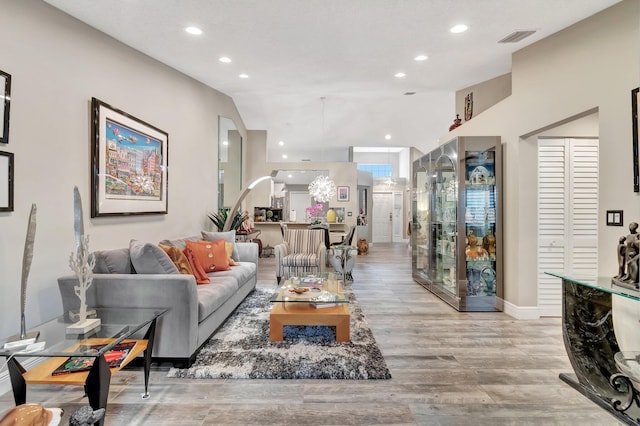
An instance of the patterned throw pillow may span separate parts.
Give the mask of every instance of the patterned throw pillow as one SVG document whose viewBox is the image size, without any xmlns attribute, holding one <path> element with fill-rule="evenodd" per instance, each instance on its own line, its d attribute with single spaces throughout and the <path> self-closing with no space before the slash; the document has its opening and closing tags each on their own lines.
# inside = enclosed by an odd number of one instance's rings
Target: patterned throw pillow
<svg viewBox="0 0 640 426">
<path fill-rule="evenodd" d="M 239 262 L 238 264 L 232 257 L 232 253 L 234 248 L 234 243 L 230 243 L 225 241 L 225 247 L 230 266 L 239 266 Z"/>
<path fill-rule="evenodd" d="M 159 247 L 164 250 L 177 268 L 181 274 L 193 275 L 193 270 L 187 258 L 184 254 L 181 249 L 175 246 L 168 246 L 163 244 L 159 244 Z"/>
</svg>

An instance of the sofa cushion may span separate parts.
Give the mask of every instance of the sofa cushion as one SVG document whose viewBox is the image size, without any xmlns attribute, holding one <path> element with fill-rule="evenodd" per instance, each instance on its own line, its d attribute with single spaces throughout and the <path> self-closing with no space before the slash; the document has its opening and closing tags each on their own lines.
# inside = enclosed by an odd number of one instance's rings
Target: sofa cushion
<svg viewBox="0 0 640 426">
<path fill-rule="evenodd" d="M 214 312 L 233 295 L 235 294 L 238 288 L 238 283 L 234 278 L 228 277 L 223 278 L 219 277 L 215 274 L 210 274 L 211 285 L 197 286 L 198 300 L 198 322 L 201 322 Z"/>
<path fill-rule="evenodd" d="M 193 275 L 193 270 L 188 260 L 182 251 L 182 250 L 175 246 L 170 246 L 159 244 L 160 248 L 165 251 L 170 258 L 181 274 Z"/>
<path fill-rule="evenodd" d="M 318 262 L 316 253 L 312 254 L 298 253 L 300 254 L 294 254 L 288 255 L 281 259 L 281 265 L 285 266 L 308 267 L 317 266 Z"/>
<path fill-rule="evenodd" d="M 186 246 L 186 241 L 197 241 L 201 239 L 200 236 L 195 235 L 197 236 L 192 236 L 181 238 L 169 240 L 167 239 L 160 241 L 159 244 L 161 244 L 169 246 L 175 246 L 181 249 L 182 250 L 187 247 Z"/>
<path fill-rule="evenodd" d="M 201 231 L 202 237 L 205 241 L 211 241 L 224 240 L 233 244 L 232 259 L 237 262 L 240 260 L 238 251 L 235 245 L 236 230 L 224 232 L 215 232 Z"/>
<path fill-rule="evenodd" d="M 137 274 L 179 274 L 178 270 L 169 257 L 161 248 L 153 244 L 141 242 L 132 238 L 130 242 L 129 250 L 132 264 L 135 269 Z"/>
<path fill-rule="evenodd" d="M 255 263 L 249 262 L 239 262 L 238 266 L 236 266 L 227 271 L 225 271 L 208 274 L 210 278 L 222 279 L 233 278 L 239 283 L 239 287 L 243 285 L 248 281 L 251 276 L 255 274 L 257 268 Z"/>
<path fill-rule="evenodd" d="M 186 243 L 187 247 L 193 251 L 195 259 L 202 267 L 206 273 L 221 271 L 230 269 L 229 261 L 227 255 L 224 240 L 219 240 L 217 241 L 200 241 L 196 242 L 188 241 Z"/>
<path fill-rule="evenodd" d="M 121 248 L 123 249 L 118 249 L 98 251 L 93 252 L 95 259 L 95 265 L 93 269 L 93 273 L 114 274 L 128 274 L 135 273 L 131 262 L 129 250 L 128 248 Z"/>
</svg>

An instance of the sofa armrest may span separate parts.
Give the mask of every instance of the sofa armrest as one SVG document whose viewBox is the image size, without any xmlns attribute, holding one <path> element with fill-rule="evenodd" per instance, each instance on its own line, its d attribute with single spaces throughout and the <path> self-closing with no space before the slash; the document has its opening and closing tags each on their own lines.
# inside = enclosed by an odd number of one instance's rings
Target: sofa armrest
<svg viewBox="0 0 640 426">
<path fill-rule="evenodd" d="M 176 357 L 184 357 L 184 352 L 192 353 L 197 349 L 198 333 L 198 301 L 195 278 L 191 275 L 179 274 L 94 274 L 93 283 L 87 294 L 87 304 L 92 307 L 115 308 L 166 308 L 170 310 L 160 317 L 156 325 L 156 340 L 154 344 L 154 356 L 167 358 Z M 58 279 L 58 283 L 65 315 L 70 311 L 77 311 L 79 307 L 79 299 L 75 296 L 74 286 L 78 285 L 77 276 L 66 276 Z"/>
<path fill-rule="evenodd" d="M 288 243 L 285 241 L 274 246 L 274 250 L 276 269 L 276 276 L 279 277 L 283 276 L 284 272 L 284 268 L 282 265 L 282 260 L 285 256 L 289 255 L 290 249 Z"/>
<path fill-rule="evenodd" d="M 318 268 L 320 273 L 323 273 L 325 271 L 327 250 L 325 243 L 321 243 L 317 246 L 316 250 L 316 254 L 318 258 L 318 264 L 319 262 Z"/>
<path fill-rule="evenodd" d="M 238 252 L 240 261 L 251 262 L 257 265 L 258 262 L 259 252 L 258 244 L 251 242 L 235 242 Z"/>
</svg>

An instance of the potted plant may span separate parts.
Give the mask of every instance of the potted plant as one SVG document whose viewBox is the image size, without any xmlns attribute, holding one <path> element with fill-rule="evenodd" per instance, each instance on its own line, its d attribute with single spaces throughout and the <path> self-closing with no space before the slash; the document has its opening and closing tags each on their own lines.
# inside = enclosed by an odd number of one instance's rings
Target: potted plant
<svg viewBox="0 0 640 426">
<path fill-rule="evenodd" d="M 216 212 L 209 213 L 208 216 L 218 231 L 223 231 L 225 224 L 229 214 L 229 209 L 225 208 L 221 208 Z M 244 214 L 241 210 L 237 210 L 234 215 L 231 226 L 230 230 L 238 230 L 244 221 L 248 219 L 248 215 Z"/>
</svg>

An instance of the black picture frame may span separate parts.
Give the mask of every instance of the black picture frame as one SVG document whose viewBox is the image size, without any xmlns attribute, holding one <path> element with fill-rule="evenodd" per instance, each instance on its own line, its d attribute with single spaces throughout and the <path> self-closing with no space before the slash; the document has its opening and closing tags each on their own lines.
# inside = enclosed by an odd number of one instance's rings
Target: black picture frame
<svg viewBox="0 0 640 426">
<path fill-rule="evenodd" d="M 0 102 L 0 120 L 2 124 L 0 128 L 0 143 L 9 143 L 9 134 L 10 112 L 11 90 L 11 75 L 1 70 L 0 71 L 0 91 L 4 86 L 4 91 L 0 93 L 3 97 L 2 102 Z"/>
<path fill-rule="evenodd" d="M 639 143 L 638 139 L 639 119 L 638 114 L 640 99 L 640 87 L 632 90 L 631 94 L 632 100 L 632 127 L 633 137 L 632 141 L 633 159 L 634 187 L 634 192 L 640 192 L 640 176 L 639 153 Z"/>
<path fill-rule="evenodd" d="M 91 127 L 91 217 L 131 215 L 168 214 L 168 133 L 138 118 L 93 97 L 91 103 L 92 118 Z"/>
<path fill-rule="evenodd" d="M 14 212 L 14 154 L 9 152 L 0 151 L 0 212 Z"/>
</svg>

